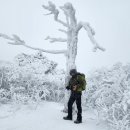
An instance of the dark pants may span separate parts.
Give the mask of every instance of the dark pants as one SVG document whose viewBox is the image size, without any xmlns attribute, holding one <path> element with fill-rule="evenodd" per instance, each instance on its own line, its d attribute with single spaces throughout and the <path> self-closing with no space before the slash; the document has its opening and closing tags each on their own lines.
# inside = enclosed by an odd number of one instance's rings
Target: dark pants
<svg viewBox="0 0 130 130">
<path fill-rule="evenodd" d="M 77 120 L 82 121 L 82 113 L 81 100 L 81 96 L 82 94 L 78 92 L 73 92 L 72 90 L 68 103 L 68 117 L 72 118 L 72 107 L 74 102 L 76 101 L 76 103 L 78 111 L 77 116 Z"/>
</svg>

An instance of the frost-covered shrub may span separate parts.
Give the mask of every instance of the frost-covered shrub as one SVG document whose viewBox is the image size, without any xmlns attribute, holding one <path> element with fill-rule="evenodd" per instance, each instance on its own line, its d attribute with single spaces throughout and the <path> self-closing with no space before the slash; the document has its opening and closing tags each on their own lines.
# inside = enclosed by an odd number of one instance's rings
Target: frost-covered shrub
<svg viewBox="0 0 130 130">
<path fill-rule="evenodd" d="M 117 63 L 111 68 L 110 69 L 104 68 L 91 72 L 91 73 L 88 78 L 88 88 L 85 94 L 86 96 L 86 105 L 89 107 L 93 108 L 97 111 L 99 119 L 100 121 L 100 119 L 105 121 L 115 129 L 120 130 L 125 130 L 129 128 L 130 130 L 130 64 L 126 65 L 122 65 L 121 63 Z"/>
<path fill-rule="evenodd" d="M 38 53 L 39 54 L 31 55 L 21 54 L 15 57 L 15 61 L 12 65 L 12 63 L 4 63 L 0 64 L 0 75 L 2 78 L 1 73 L 3 76 L 2 80 L 0 77 L 1 84 L 0 91 L 2 96 L 4 92 L 8 93 L 5 95 L 9 95 L 10 94 L 10 98 L 8 98 L 9 96 L 3 96 L 3 98 L 9 99 L 4 102 L 8 101 L 12 101 L 14 102 L 21 103 L 36 102 L 42 100 L 61 101 L 63 100 L 64 94 L 64 90 L 63 86 L 64 80 L 64 75 L 65 75 L 63 70 L 59 70 L 55 67 L 58 65 L 54 62 L 49 60 L 44 56 L 42 54 Z M 2 97 L 0 101 L 1 103 L 3 102 Z"/>
<path fill-rule="evenodd" d="M 11 98 L 11 94 L 8 90 L 4 89 L 0 89 L 0 102 L 3 103 L 3 104 L 8 102 Z"/>
</svg>

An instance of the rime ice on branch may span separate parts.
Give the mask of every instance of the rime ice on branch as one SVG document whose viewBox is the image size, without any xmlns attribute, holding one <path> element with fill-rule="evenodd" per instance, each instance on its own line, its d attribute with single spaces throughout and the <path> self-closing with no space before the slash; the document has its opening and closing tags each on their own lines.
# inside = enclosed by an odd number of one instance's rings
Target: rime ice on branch
<svg viewBox="0 0 130 130">
<path fill-rule="evenodd" d="M 6 39 L 12 41 L 7 43 L 17 45 L 22 45 L 26 47 L 34 50 L 38 50 L 42 52 L 57 54 L 61 54 L 61 53 L 65 54 L 66 58 L 66 73 L 65 86 L 67 85 L 70 77 L 69 73 L 70 69 L 76 68 L 75 62 L 77 53 L 77 52 L 78 34 L 81 28 L 84 28 L 87 32 L 88 36 L 90 39 L 90 40 L 94 46 L 93 49 L 93 51 L 96 51 L 98 49 L 104 51 L 105 49 L 99 45 L 96 41 L 94 37 L 95 33 L 95 32 L 92 27 L 91 27 L 89 23 L 85 22 L 77 22 L 77 20 L 75 16 L 75 10 L 71 3 L 66 3 L 62 6 L 60 6 L 60 8 L 63 12 L 65 16 L 66 20 L 64 21 L 60 20 L 58 16 L 59 16 L 59 11 L 56 7 L 55 4 L 50 1 L 49 0 L 48 5 L 42 5 L 42 7 L 46 10 L 50 12 L 44 15 L 52 15 L 54 16 L 54 20 L 59 23 L 63 25 L 66 29 L 65 30 L 61 29 L 58 30 L 66 34 L 66 38 L 53 38 L 49 36 L 44 40 L 51 40 L 49 41 L 53 43 L 56 42 L 66 42 L 67 44 L 67 50 L 46 50 L 39 48 L 37 48 L 29 46 L 22 40 L 17 36 L 15 35 L 13 35 L 13 38 L 10 37 L 4 34 L 0 34 L 0 36 Z"/>
<path fill-rule="evenodd" d="M 2 38 L 12 41 L 7 43 L 9 44 L 16 45 L 21 45 L 26 47 L 30 49 L 37 50 L 41 52 L 43 52 L 55 54 L 63 54 L 61 53 L 66 54 L 66 50 L 47 50 L 39 48 L 33 47 L 28 45 L 16 35 L 13 35 L 13 37 L 9 37 L 9 36 L 5 34 L 1 34 L 0 32 L 0 37 L 4 37 Z"/>
</svg>

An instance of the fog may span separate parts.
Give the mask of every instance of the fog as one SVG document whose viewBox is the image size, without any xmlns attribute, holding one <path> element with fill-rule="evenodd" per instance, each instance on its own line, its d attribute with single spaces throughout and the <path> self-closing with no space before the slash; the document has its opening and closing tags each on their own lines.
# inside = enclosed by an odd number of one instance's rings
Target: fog
<svg viewBox="0 0 130 130">
<path fill-rule="evenodd" d="M 106 48 L 105 53 L 99 50 L 96 52 L 92 52 L 93 46 L 88 37 L 86 31 L 82 29 L 79 34 L 78 53 L 76 61 L 77 69 L 82 72 L 86 73 L 92 69 L 97 68 L 104 66 L 110 66 L 118 62 L 126 63 L 130 62 L 130 12 L 130 0 L 52 0 L 58 6 L 62 5 L 66 2 L 71 2 L 76 10 L 76 16 L 78 21 L 83 21 L 89 22 L 94 29 L 96 33 L 95 38 L 99 44 Z M 0 33 L 4 33 L 9 35 L 16 34 L 22 38 L 28 45 L 45 49 L 49 49 L 60 50 L 66 48 L 66 43 L 49 43 L 49 41 L 44 40 L 48 35 L 54 37 L 66 37 L 62 32 L 58 32 L 59 27 L 60 28 L 64 29 L 64 27 L 58 23 L 54 22 L 53 16 L 47 16 L 43 15 L 48 12 L 42 8 L 42 4 L 47 4 L 47 0 L 0 0 Z M 9 45 L 5 39 L 0 38 L 0 60 L 12 61 L 15 56 L 20 53 L 32 54 L 36 53 L 36 51 L 25 48 L 26 47 Z M 64 69 L 66 64 L 66 60 L 64 55 L 60 54 L 52 54 L 42 53 L 50 59 L 54 60 L 59 64 L 58 67 Z M 60 14 L 60 18 L 65 20 L 64 15 L 61 10 Z"/>
</svg>

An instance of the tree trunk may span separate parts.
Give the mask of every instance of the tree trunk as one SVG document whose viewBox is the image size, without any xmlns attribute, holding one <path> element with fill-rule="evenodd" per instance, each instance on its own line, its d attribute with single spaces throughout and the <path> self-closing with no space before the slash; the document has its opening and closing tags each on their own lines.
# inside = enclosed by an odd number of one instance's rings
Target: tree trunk
<svg viewBox="0 0 130 130">
<path fill-rule="evenodd" d="M 70 30 L 69 32 L 68 30 L 68 38 L 67 49 L 68 51 L 66 57 L 66 70 L 65 83 L 65 87 L 67 86 L 71 77 L 69 72 L 70 72 L 71 69 L 76 69 L 76 65 L 75 63 L 77 52 L 77 43 L 78 41 L 77 36 L 74 30 Z M 65 97 L 64 108 L 64 112 L 67 112 L 68 108 L 68 106 L 67 106 L 70 95 L 70 91 L 65 90 Z"/>
</svg>

